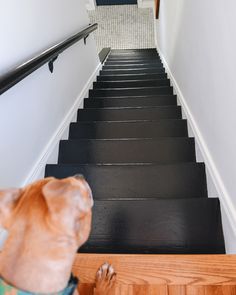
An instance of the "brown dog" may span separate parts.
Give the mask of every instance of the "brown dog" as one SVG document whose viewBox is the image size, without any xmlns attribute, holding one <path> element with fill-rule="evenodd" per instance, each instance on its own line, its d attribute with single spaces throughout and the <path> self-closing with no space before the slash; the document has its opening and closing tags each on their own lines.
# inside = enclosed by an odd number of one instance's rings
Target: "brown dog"
<svg viewBox="0 0 236 295">
<path fill-rule="evenodd" d="M 8 236 L 4 244 L 0 258 L 0 277 L 10 285 L 18 289 L 34 293 L 56 293 L 62 291 L 67 286 L 70 276 L 72 267 L 77 250 L 88 238 L 91 227 L 92 208 L 93 204 L 92 194 L 89 186 L 81 175 L 60 180 L 53 178 L 47 178 L 36 182 L 23 189 L 12 189 L 0 191 L 0 228 L 4 228 L 8 232 Z M 108 264 L 104 264 L 99 270 L 97 274 L 96 283 L 94 294 L 104 295 L 108 294 L 115 280 L 115 274 L 113 268 Z"/>
</svg>

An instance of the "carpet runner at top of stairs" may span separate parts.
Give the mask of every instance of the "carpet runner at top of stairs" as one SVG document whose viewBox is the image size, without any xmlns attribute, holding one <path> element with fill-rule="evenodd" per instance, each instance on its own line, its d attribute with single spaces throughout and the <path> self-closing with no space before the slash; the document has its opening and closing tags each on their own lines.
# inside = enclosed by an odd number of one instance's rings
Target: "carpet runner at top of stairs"
<svg viewBox="0 0 236 295">
<path fill-rule="evenodd" d="M 92 188 L 95 204 L 93 211 L 93 223 L 92 230 L 89 240 L 80 250 L 81 252 L 96 253 L 140 253 L 193 254 L 197 253 L 208 254 L 225 253 L 224 239 L 222 229 L 220 206 L 218 198 L 208 198 L 205 169 L 204 163 L 196 163 L 194 138 L 188 138 L 187 123 L 182 118 L 181 107 L 177 105 L 177 100 L 158 54 L 154 48 L 145 50 L 112 50 L 93 86 L 89 93 L 89 97 L 84 100 L 84 109 L 78 110 L 78 118 L 76 123 L 71 123 L 69 135 L 69 139 L 60 141 L 58 164 L 46 166 L 46 176 L 65 177 L 80 173 L 84 175 Z"/>
</svg>

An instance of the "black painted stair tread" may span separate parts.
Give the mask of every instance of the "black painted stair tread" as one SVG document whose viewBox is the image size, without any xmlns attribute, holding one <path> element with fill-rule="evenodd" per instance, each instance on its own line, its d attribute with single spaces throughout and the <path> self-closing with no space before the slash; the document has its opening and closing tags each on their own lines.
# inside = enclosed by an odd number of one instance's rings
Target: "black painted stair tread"
<svg viewBox="0 0 236 295">
<path fill-rule="evenodd" d="M 157 74 L 153 73 L 147 74 L 139 73 L 141 74 L 134 74 L 114 75 L 115 74 L 109 75 L 105 75 L 99 76 L 97 77 L 97 81 L 117 81 L 136 80 L 141 80 L 145 81 L 146 80 L 152 80 L 156 79 L 158 80 L 167 78 L 167 74 L 165 73 L 161 73 Z"/>
<path fill-rule="evenodd" d="M 177 106 L 160 106 L 158 107 L 147 107 L 125 108 L 105 108 L 95 109 L 89 108 L 91 109 L 82 109 L 78 110 L 78 120 L 81 121 L 119 121 L 148 120 L 171 119 L 181 119 L 182 116 L 181 111 L 181 107 Z"/>
<path fill-rule="evenodd" d="M 156 64 L 163 65 L 161 61 L 157 59 L 153 60 L 154 59 L 146 60 L 145 59 L 141 60 L 124 60 L 116 61 L 107 59 L 107 61 L 103 64 L 106 65 L 129 65 L 146 64 L 148 65 L 152 64 Z"/>
<path fill-rule="evenodd" d="M 151 56 L 155 58 L 155 57 L 159 57 L 159 54 L 157 52 L 153 51 L 135 51 L 131 52 L 129 51 L 117 52 L 111 51 L 111 54 L 110 52 L 109 57 L 120 56 L 118 57 L 126 56 L 130 57 L 141 56 L 141 57 L 146 56 L 144 57 L 148 56 Z"/>
<path fill-rule="evenodd" d="M 126 88 L 145 87 L 153 87 L 166 86 L 170 86 L 170 80 L 168 79 L 161 79 L 159 80 L 148 80 L 144 81 L 140 80 L 126 81 L 113 81 L 101 82 L 103 81 L 95 82 L 93 84 L 93 89 L 110 88 Z"/>
<path fill-rule="evenodd" d="M 158 53 L 156 49 L 157 48 L 138 48 L 136 49 L 113 49 L 111 50 L 111 54 L 114 53 L 119 53 L 126 52 L 130 53 L 141 52 L 153 52 Z"/>
<path fill-rule="evenodd" d="M 122 62 L 120 63 L 125 62 L 145 62 L 149 63 L 153 61 L 159 63 L 157 62 L 162 62 L 160 58 L 158 57 L 152 58 L 154 57 L 150 57 L 146 56 L 148 57 L 131 57 L 133 58 L 127 57 L 110 57 L 105 61 L 110 62 L 119 62 L 117 63 Z"/>
<path fill-rule="evenodd" d="M 97 163 L 105 164 L 122 163 L 154 163 L 163 164 L 187 162 L 193 162 L 196 160 L 195 155 L 195 143 L 193 138 L 167 138 L 151 139 L 131 139 L 97 140 L 63 140 L 60 142 L 58 163 L 71 164 L 80 163 L 78 164 Z"/>
<path fill-rule="evenodd" d="M 221 221 L 220 205 L 218 199 L 213 199 L 151 200 L 143 200 L 115 201 L 111 200 L 95 201 L 95 205 L 93 211 L 93 220 L 92 231 L 89 240 L 78 252 L 111 253 L 121 253 L 178 254 L 225 254 Z"/>
<path fill-rule="evenodd" d="M 130 138 L 147 138 L 170 137 L 184 137 L 188 136 L 187 124 L 186 120 L 176 119 L 178 120 L 173 119 L 171 120 L 148 121 L 128 122 L 87 122 L 71 123 L 70 128 L 69 139 L 107 139 Z"/>
<path fill-rule="evenodd" d="M 123 74 L 132 74 L 155 73 L 165 73 L 165 69 L 163 68 L 137 68 L 135 69 L 103 69 L 100 71 L 100 75 L 104 75 Z"/>
<path fill-rule="evenodd" d="M 115 88 L 97 89 L 89 90 L 89 97 L 97 97 L 122 96 L 127 96 L 146 95 L 161 95 L 165 94 L 168 95 L 172 95 L 173 93 L 173 88 L 169 86 L 161 86 L 157 87 L 142 87 L 122 88 Z"/>
<path fill-rule="evenodd" d="M 204 164 L 200 163 L 182 163 L 180 164 L 163 165 L 151 164 L 134 164 L 136 165 L 118 164 L 114 165 L 68 164 L 47 165 L 46 170 L 46 175 L 61 178 L 78 174 L 84 175 L 91 187 L 95 199 L 112 198 L 170 198 L 192 198 L 207 197 L 206 177 Z"/>
<path fill-rule="evenodd" d="M 115 97 L 101 98 L 88 98 L 84 100 L 84 107 L 87 108 L 100 108 L 121 107 L 131 107 L 152 106 L 162 106 L 173 105 L 177 105 L 177 97 L 174 95 L 165 95 L 161 96 L 150 96 L 144 97 L 146 96 L 140 97 L 125 97 L 119 98 Z"/>
<path fill-rule="evenodd" d="M 140 63 L 138 64 L 131 64 L 127 65 L 125 64 L 113 65 L 115 64 L 109 65 L 110 64 L 105 64 L 102 69 L 104 70 L 108 70 L 125 69 L 130 70 L 138 68 L 138 69 L 147 68 L 160 68 L 164 69 L 162 64 L 152 63 Z"/>
</svg>

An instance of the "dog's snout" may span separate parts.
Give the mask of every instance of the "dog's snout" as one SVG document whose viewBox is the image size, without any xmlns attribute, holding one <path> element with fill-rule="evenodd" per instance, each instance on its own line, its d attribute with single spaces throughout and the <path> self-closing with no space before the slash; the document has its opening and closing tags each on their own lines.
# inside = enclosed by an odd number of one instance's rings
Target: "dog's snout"
<svg viewBox="0 0 236 295">
<path fill-rule="evenodd" d="M 78 180 L 85 180 L 85 177 L 81 174 L 77 174 L 73 177 L 76 178 Z"/>
</svg>

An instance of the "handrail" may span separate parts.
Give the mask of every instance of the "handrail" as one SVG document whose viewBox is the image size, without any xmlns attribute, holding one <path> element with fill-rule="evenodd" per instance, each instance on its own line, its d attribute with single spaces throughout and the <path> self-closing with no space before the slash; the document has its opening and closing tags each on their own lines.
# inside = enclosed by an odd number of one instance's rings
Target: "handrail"
<svg viewBox="0 0 236 295">
<path fill-rule="evenodd" d="M 90 25 L 78 33 L 58 43 L 43 51 L 34 57 L 30 59 L 1 76 L 0 77 L 0 95 L 2 94 L 36 70 L 41 67 L 48 62 L 50 72 L 53 72 L 53 63 L 62 52 L 83 38 L 86 45 L 86 39 L 91 33 L 97 29 L 98 25 L 97 23 L 94 24 Z"/>
</svg>

